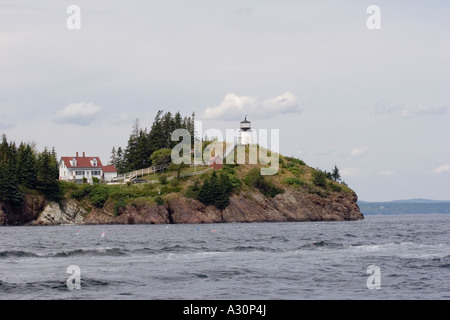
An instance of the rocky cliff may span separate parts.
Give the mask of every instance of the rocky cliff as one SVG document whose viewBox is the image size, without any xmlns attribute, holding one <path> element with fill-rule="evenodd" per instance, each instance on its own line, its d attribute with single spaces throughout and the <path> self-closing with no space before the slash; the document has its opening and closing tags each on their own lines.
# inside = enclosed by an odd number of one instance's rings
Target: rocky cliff
<svg viewBox="0 0 450 320">
<path fill-rule="evenodd" d="M 267 198 L 258 192 L 250 193 L 241 193 L 230 198 L 230 205 L 222 211 L 211 205 L 207 206 L 198 201 L 175 194 L 167 199 L 163 205 L 149 205 L 143 204 L 129 205 L 115 216 L 111 207 L 97 208 L 93 209 L 89 212 L 76 201 L 72 199 L 59 203 L 49 202 L 38 216 L 31 224 L 38 225 L 83 224 L 159 224 L 182 223 L 218 223 L 241 222 L 278 222 L 301 221 L 339 221 L 364 219 L 356 202 L 357 198 L 355 193 L 336 192 L 326 197 L 288 189 L 285 193 L 280 194 L 273 198 Z"/>
</svg>

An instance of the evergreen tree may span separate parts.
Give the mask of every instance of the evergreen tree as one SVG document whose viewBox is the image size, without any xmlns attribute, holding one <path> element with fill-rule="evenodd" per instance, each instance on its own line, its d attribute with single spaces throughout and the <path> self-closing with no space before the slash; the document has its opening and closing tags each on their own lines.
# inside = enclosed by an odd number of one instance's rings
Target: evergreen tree
<svg viewBox="0 0 450 320">
<path fill-rule="evenodd" d="M 39 154 L 37 164 L 37 184 L 38 188 L 48 199 L 55 200 L 59 200 L 61 196 L 61 192 L 58 179 L 59 175 L 58 165 L 55 156 L 56 154 L 53 152 L 49 152 L 46 147 L 43 152 Z"/>
<path fill-rule="evenodd" d="M 175 128 L 175 122 L 172 116 L 171 112 L 167 112 L 163 117 L 161 123 L 162 127 L 163 143 L 162 148 L 171 148 L 176 145 L 174 143 L 172 147 L 171 135 L 173 131 Z"/>
<path fill-rule="evenodd" d="M 332 173 L 332 177 L 336 182 L 340 180 L 341 178 L 341 174 L 340 176 L 339 170 L 336 165 L 335 166 Z"/>
<path fill-rule="evenodd" d="M 127 146 L 124 150 L 122 158 L 119 155 L 119 149 L 117 149 L 117 161 L 116 167 L 119 173 L 127 172 L 144 168 L 151 166 L 151 157 L 154 152 L 164 148 L 171 149 L 180 142 L 171 140 L 172 132 L 176 129 L 184 128 L 190 131 L 192 143 L 194 139 L 194 120 L 195 114 L 192 112 L 192 118 L 182 118 L 180 112 L 176 112 L 174 117 L 171 112 L 163 113 L 163 110 L 158 110 L 149 132 L 142 130 L 138 118 L 133 124 L 132 131 L 129 138 Z"/>
<path fill-rule="evenodd" d="M 2 138 L 2 142 L 0 145 L 0 201 L 15 206 L 19 206 L 23 201 L 23 196 L 19 189 L 19 185 L 17 180 L 16 169 L 17 149 L 15 143 L 8 143 L 6 136 L 3 134 Z"/>
<path fill-rule="evenodd" d="M 181 116 L 180 112 L 176 112 L 175 116 L 173 121 L 174 129 L 179 129 L 181 128 L 186 129 L 186 123 L 183 123 L 183 120 Z"/>
<path fill-rule="evenodd" d="M 151 165 L 153 166 L 162 165 L 171 162 L 171 149 L 165 148 L 164 149 L 160 149 L 156 151 L 152 154 L 150 158 L 151 160 Z"/>
<path fill-rule="evenodd" d="M 209 185 L 211 196 L 213 200 L 219 197 L 223 191 L 219 179 L 218 179 L 216 171 L 213 171 L 213 172 L 210 178 Z"/>
<path fill-rule="evenodd" d="M 110 159 L 108 163 L 108 165 L 112 165 L 116 167 L 117 169 L 117 153 L 115 148 L 114 145 L 111 152 L 111 156 Z"/>
<path fill-rule="evenodd" d="M 37 175 L 36 166 L 36 157 L 30 144 L 21 143 L 18 149 L 17 154 L 16 174 L 18 183 L 30 189 L 36 188 L 36 173 Z"/>
<path fill-rule="evenodd" d="M 223 189 L 224 193 L 228 196 L 232 193 L 233 189 L 233 186 L 230 179 L 229 178 L 228 174 L 226 172 L 222 171 L 220 175 L 220 183 Z"/>
<path fill-rule="evenodd" d="M 198 199 L 201 202 L 205 204 L 211 204 L 213 201 L 209 185 L 209 179 L 205 179 L 205 180 L 201 188 L 200 189 Z"/>
<path fill-rule="evenodd" d="M 229 195 L 225 192 L 221 192 L 218 197 L 214 200 L 214 204 L 216 208 L 220 209 L 221 211 L 225 209 L 230 203 Z"/>
<path fill-rule="evenodd" d="M 222 211 L 230 204 L 229 196 L 232 190 L 232 186 L 229 180 L 227 175 L 225 173 L 221 173 L 220 177 L 218 177 L 216 171 L 214 171 L 210 178 L 205 179 L 203 186 L 200 189 L 198 197 L 198 200 L 205 204 L 213 204 L 214 206 Z"/>
</svg>

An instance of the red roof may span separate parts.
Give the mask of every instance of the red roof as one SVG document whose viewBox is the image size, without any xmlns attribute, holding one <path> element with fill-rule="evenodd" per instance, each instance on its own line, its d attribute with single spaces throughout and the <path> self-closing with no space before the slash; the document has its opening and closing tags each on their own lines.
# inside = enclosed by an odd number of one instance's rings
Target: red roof
<svg viewBox="0 0 450 320">
<path fill-rule="evenodd" d="M 99 168 L 103 167 L 103 166 L 99 157 L 63 157 L 60 159 L 65 162 L 64 163 L 67 168 Z M 92 165 L 90 161 L 94 159 L 98 160 L 97 161 L 97 165 L 95 166 Z M 76 166 L 72 166 L 70 162 L 70 161 L 74 159 L 75 158 L 76 160 Z"/>
<path fill-rule="evenodd" d="M 109 173 L 108 172 L 112 173 L 116 173 L 117 171 L 117 170 L 114 165 L 110 165 L 106 166 L 103 166 L 103 172 Z"/>
</svg>

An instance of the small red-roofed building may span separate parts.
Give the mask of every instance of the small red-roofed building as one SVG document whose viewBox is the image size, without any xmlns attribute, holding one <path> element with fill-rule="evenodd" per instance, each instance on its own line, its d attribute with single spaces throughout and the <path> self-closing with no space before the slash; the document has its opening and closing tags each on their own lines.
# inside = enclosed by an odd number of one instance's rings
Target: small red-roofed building
<svg viewBox="0 0 450 320">
<path fill-rule="evenodd" d="M 213 156 L 212 158 L 211 156 L 209 163 L 209 167 L 213 168 L 213 170 L 219 170 L 223 168 L 223 161 L 221 157 L 219 156 Z"/>
<path fill-rule="evenodd" d="M 111 182 L 117 175 L 117 169 L 113 166 L 103 166 L 103 165 L 99 157 L 91 157 L 85 156 L 85 151 L 80 157 L 77 151 L 75 157 L 61 157 L 59 164 L 59 172 L 60 180 L 79 182 L 83 182 L 83 178 L 86 178 L 87 182 L 92 182 L 93 178 L 97 178 L 101 181 Z"/>
</svg>

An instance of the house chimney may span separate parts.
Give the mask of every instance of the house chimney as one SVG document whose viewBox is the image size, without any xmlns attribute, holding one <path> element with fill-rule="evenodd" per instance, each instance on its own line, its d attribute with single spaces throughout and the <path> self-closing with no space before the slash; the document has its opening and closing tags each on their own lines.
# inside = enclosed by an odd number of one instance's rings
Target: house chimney
<svg viewBox="0 0 450 320">
<path fill-rule="evenodd" d="M 76 152 L 76 156 L 78 159 L 78 152 Z"/>
<path fill-rule="evenodd" d="M 83 152 L 83 159 L 85 156 L 85 152 Z"/>
</svg>

